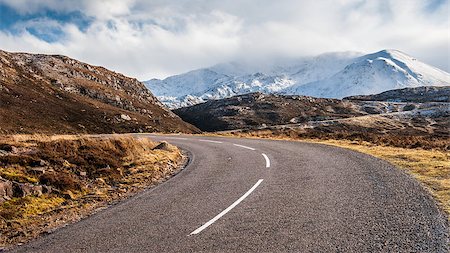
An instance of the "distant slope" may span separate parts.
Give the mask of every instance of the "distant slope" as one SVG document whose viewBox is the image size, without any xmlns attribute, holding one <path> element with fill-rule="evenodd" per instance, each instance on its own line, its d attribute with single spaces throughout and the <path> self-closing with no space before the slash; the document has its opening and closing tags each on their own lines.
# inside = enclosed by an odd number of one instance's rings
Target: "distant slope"
<svg viewBox="0 0 450 253">
<path fill-rule="evenodd" d="M 262 129 L 272 126 L 298 127 L 304 125 L 314 126 L 314 122 L 321 124 L 328 122 L 340 122 L 346 118 L 364 118 L 360 116 L 383 115 L 389 115 L 400 119 L 408 115 L 434 115 L 433 117 L 443 118 L 448 117 L 448 104 L 436 102 L 416 103 L 403 103 L 386 101 L 354 100 L 347 99 L 343 100 L 326 98 L 317 98 L 308 96 L 250 93 L 229 98 L 214 100 L 188 107 L 172 110 L 183 119 L 204 131 L 220 131 L 240 129 Z M 444 93 L 446 89 L 439 89 Z M 396 101 L 401 99 L 396 96 Z M 428 123 L 432 125 L 433 120 Z M 414 118 L 408 116 L 411 120 Z"/>
<path fill-rule="evenodd" d="M 366 114 L 359 105 L 351 102 L 334 99 L 327 99 L 299 96 L 270 95 L 259 93 L 252 93 L 219 100 L 212 100 L 205 103 L 199 104 L 192 106 L 177 109 L 173 111 L 184 120 L 196 126 L 204 131 L 214 131 L 258 127 L 283 124 L 306 122 L 312 120 L 322 120 L 364 115 Z"/>
<path fill-rule="evenodd" d="M 378 94 L 372 95 L 362 95 L 346 97 L 343 99 L 350 100 L 373 101 L 386 101 L 409 102 L 446 102 L 450 103 L 450 86 L 437 87 L 435 86 L 421 86 L 423 87 L 408 88 L 392 90 L 386 91 Z"/>
<path fill-rule="evenodd" d="M 353 95 L 365 95 L 378 93 L 389 90 L 402 88 L 424 86 L 445 86 L 450 85 L 450 74 L 421 62 L 414 58 L 396 50 L 384 50 L 382 51 L 357 58 L 354 63 L 347 66 L 342 70 L 331 77 L 306 84 L 298 84 L 281 91 L 287 94 L 301 94 L 319 97 L 340 98 Z"/>
<path fill-rule="evenodd" d="M 89 65 L 64 56 L 18 53 L 11 53 L 0 50 L 0 133 L 102 133 L 147 131 L 178 132 L 195 132 L 199 130 L 183 121 L 169 110 L 165 109 L 162 105 L 142 83 L 133 78 L 129 78 L 101 67 Z"/>
<path fill-rule="evenodd" d="M 353 52 L 329 53 L 314 57 L 270 63 L 233 63 L 221 64 L 208 68 L 193 71 L 161 80 L 155 79 L 145 82 L 147 87 L 164 103 L 171 108 L 177 108 L 200 103 L 213 99 L 219 99 L 252 92 L 304 95 L 319 97 L 338 98 L 355 95 L 365 95 L 379 93 L 387 90 L 411 87 L 428 86 L 450 86 L 450 74 L 421 62 L 414 58 L 397 50 L 384 50 L 376 53 L 365 55 Z"/>
<path fill-rule="evenodd" d="M 269 63 L 250 63 L 236 62 L 220 64 L 208 68 L 191 71 L 180 75 L 169 77 L 163 80 L 153 79 L 145 82 L 147 87 L 164 103 L 171 108 L 175 108 L 187 106 L 204 102 L 213 99 L 218 99 L 230 97 L 236 95 L 254 92 L 276 93 L 297 83 L 306 83 L 321 79 L 327 78 L 345 67 L 362 54 L 353 52 L 343 52 L 339 53 L 329 53 L 309 58 L 305 58 Z"/>
</svg>

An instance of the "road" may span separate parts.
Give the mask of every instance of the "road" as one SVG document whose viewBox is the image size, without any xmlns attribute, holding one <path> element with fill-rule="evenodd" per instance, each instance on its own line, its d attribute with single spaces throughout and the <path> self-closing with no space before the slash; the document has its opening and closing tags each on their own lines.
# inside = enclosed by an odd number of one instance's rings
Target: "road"
<svg viewBox="0 0 450 253">
<path fill-rule="evenodd" d="M 19 248 L 15 252 L 274 252 L 448 252 L 448 229 L 446 219 L 440 212 L 430 196 L 409 176 L 385 162 L 367 155 L 348 150 L 330 146 L 297 142 L 193 136 L 155 136 L 154 140 L 166 140 L 188 151 L 191 155 L 191 161 L 183 171 L 168 181 L 70 226 L 65 227 Z"/>
</svg>

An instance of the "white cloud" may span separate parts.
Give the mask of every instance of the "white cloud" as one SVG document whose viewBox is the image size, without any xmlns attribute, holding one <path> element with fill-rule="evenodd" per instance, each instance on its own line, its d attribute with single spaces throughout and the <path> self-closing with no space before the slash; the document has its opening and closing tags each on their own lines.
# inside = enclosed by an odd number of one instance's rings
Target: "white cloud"
<svg viewBox="0 0 450 253">
<path fill-rule="evenodd" d="M 51 9 L 62 12 L 79 11 L 94 19 L 88 28 L 82 30 L 71 24 L 58 24 L 65 34 L 61 39 L 50 44 L 33 36 L 25 30 L 18 35 L 0 31 L 0 47 L 6 50 L 64 54 L 93 64 L 102 65 L 106 67 L 143 80 L 155 77 L 162 77 L 221 62 L 243 58 L 268 61 L 275 57 L 296 57 L 316 54 L 329 51 L 352 51 L 372 52 L 387 48 L 399 49 L 450 72 L 449 55 L 449 2 L 445 1 L 432 12 L 426 8 L 430 2 L 423 0 L 384 0 L 380 1 L 360 0 L 307 0 L 303 1 L 293 0 L 278 1 L 262 0 L 222 1 L 216 0 L 170 1 L 116 0 L 82 1 L 50 0 L 33 1 L 29 0 L 0 0 L 0 3 L 8 4 L 22 13 L 34 13 L 44 9 Z M 23 26 L 38 26 L 42 29 L 46 25 L 29 22 Z M 43 19 L 42 22 L 52 22 L 56 22 Z"/>
</svg>

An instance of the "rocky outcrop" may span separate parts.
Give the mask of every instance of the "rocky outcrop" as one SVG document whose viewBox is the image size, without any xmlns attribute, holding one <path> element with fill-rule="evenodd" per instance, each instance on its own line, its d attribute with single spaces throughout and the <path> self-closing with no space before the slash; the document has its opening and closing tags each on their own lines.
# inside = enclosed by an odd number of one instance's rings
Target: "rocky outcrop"
<svg viewBox="0 0 450 253">
<path fill-rule="evenodd" d="M 28 183 L 21 183 L 0 178 L 0 203 L 9 200 L 13 198 L 22 198 L 28 196 L 40 196 L 45 193 L 47 194 L 52 193 L 53 189 L 49 186 L 45 185 L 36 185 Z"/>
<path fill-rule="evenodd" d="M 49 186 L 43 185 L 36 185 L 28 183 L 22 183 L 14 181 L 7 180 L 0 177 L 0 203 L 9 200 L 13 198 L 20 198 L 32 195 L 35 196 L 40 196 L 45 193 L 50 193 L 54 190 Z"/>
<path fill-rule="evenodd" d="M 162 150 L 169 151 L 171 150 L 170 145 L 166 142 L 164 141 L 162 142 L 153 148 L 153 150 Z"/>
<path fill-rule="evenodd" d="M 28 183 L 23 183 L 13 182 L 13 196 L 16 197 L 25 197 L 31 195 L 39 196 L 43 194 L 43 186 L 41 185 L 35 185 Z"/>
<path fill-rule="evenodd" d="M 13 196 L 13 183 L 10 181 L 0 178 L 0 203 L 1 203 L 12 198 Z"/>
<path fill-rule="evenodd" d="M 0 124 L 0 133 L 102 133 L 125 132 L 199 132 L 196 128 L 184 122 L 177 116 L 161 104 L 145 86 L 135 78 L 130 78 L 102 67 L 94 66 L 64 56 L 20 53 L 11 53 L 0 50 Z M 127 115 L 126 119 L 121 115 Z"/>
</svg>

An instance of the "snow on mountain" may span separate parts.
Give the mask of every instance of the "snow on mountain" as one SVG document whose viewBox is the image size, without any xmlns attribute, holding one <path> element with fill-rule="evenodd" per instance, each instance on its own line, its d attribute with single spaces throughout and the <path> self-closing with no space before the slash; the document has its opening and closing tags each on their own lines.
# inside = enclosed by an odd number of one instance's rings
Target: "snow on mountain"
<svg viewBox="0 0 450 253">
<path fill-rule="evenodd" d="M 376 53 L 363 56 L 358 58 L 351 64 L 347 66 L 342 70 L 328 78 L 305 84 L 298 83 L 282 91 L 282 93 L 289 94 L 299 94 L 319 97 L 334 98 L 342 98 L 346 96 L 375 94 L 389 90 L 411 87 L 426 86 L 441 86 L 450 85 L 450 74 L 421 62 L 414 58 L 396 50 L 384 50 Z"/>
<path fill-rule="evenodd" d="M 365 55 L 361 53 L 351 52 L 327 53 L 314 57 L 280 61 L 261 64 L 238 62 L 219 64 L 208 68 L 191 71 L 184 74 L 169 77 L 163 80 L 153 79 L 145 82 L 147 87 L 165 104 L 171 108 L 182 107 L 200 103 L 212 99 L 218 99 L 251 92 L 257 92 L 307 95 L 320 97 L 339 98 L 354 95 L 362 95 L 378 93 L 388 90 L 409 87 L 450 85 L 450 74 L 421 62 L 414 58 L 396 50 L 384 50 L 376 53 Z"/>
</svg>

